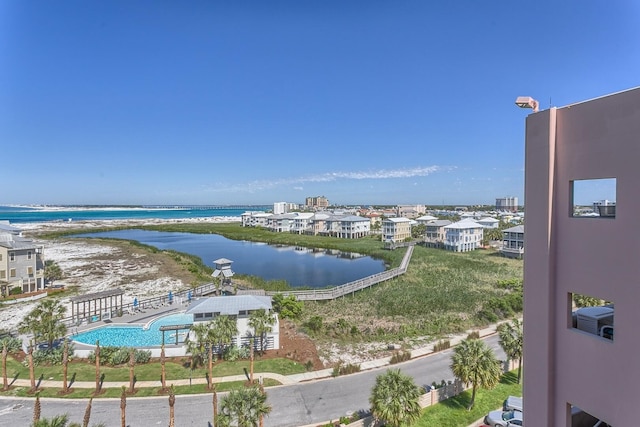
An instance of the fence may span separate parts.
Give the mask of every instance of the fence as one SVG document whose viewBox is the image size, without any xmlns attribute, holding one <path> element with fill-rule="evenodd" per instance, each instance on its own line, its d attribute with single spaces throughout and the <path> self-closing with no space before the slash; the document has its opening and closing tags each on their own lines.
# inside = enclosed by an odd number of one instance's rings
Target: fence
<svg viewBox="0 0 640 427">
<path fill-rule="evenodd" d="M 456 379 L 436 388 L 431 388 L 429 392 L 422 394 L 419 398 L 419 404 L 422 409 L 431 406 L 448 399 L 454 397 L 471 388 L 471 384 L 465 384 Z M 374 427 L 383 426 L 385 423 L 377 423 L 372 416 L 368 416 L 349 424 L 348 427 Z M 503 363 L 503 370 L 505 373 L 513 370 L 518 367 L 518 361 L 507 361 Z"/>
</svg>

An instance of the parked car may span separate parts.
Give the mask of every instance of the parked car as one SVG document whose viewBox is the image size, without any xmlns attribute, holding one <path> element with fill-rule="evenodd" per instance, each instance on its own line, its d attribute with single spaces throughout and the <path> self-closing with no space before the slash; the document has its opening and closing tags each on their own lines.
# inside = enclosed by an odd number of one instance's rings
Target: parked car
<svg viewBox="0 0 640 427">
<path fill-rule="evenodd" d="M 484 423 L 490 427 L 508 427 L 523 426 L 523 416 L 522 412 L 516 410 L 504 411 L 498 410 L 496 411 L 491 411 L 484 419 Z"/>
<path fill-rule="evenodd" d="M 518 411 L 523 412 L 523 401 L 522 397 L 510 396 L 508 396 L 506 400 L 503 403 L 503 411 L 517 410 Z"/>
</svg>

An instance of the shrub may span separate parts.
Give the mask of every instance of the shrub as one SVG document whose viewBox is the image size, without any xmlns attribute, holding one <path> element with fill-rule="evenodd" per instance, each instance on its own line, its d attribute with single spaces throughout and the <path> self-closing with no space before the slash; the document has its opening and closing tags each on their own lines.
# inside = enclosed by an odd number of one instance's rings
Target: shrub
<svg viewBox="0 0 640 427">
<path fill-rule="evenodd" d="M 111 353 L 107 360 L 106 356 L 105 358 L 106 362 L 111 365 L 121 365 L 126 363 L 129 361 L 130 349 L 123 347 L 118 347 L 113 353 Z"/>
<path fill-rule="evenodd" d="M 300 318 L 303 311 L 304 304 L 302 301 L 298 301 L 294 295 L 282 296 L 284 295 L 280 293 L 273 296 L 273 306 L 275 311 L 278 312 L 281 318 L 296 319 Z"/>
<path fill-rule="evenodd" d="M 239 359 L 246 359 L 250 357 L 250 351 L 249 347 L 244 347 L 230 346 L 232 347 L 227 347 L 224 351 L 223 355 L 223 359 L 230 362 L 233 362 Z"/>
<path fill-rule="evenodd" d="M 434 352 L 437 352 L 450 348 L 450 341 L 448 340 L 442 340 L 440 341 L 434 345 Z"/>
<path fill-rule="evenodd" d="M 62 348 L 54 348 L 52 349 L 48 349 L 38 350 L 33 352 L 33 357 L 34 365 L 38 366 L 41 365 L 57 365 L 62 363 L 62 359 L 63 353 Z M 24 364 L 28 367 L 28 359 L 25 359 Z"/>
<path fill-rule="evenodd" d="M 135 363 L 140 364 L 144 364 L 149 362 L 151 358 L 151 351 L 143 350 L 136 349 L 134 354 L 135 362 Z"/>
<path fill-rule="evenodd" d="M 127 347 L 120 347 L 106 346 L 101 348 L 100 365 L 120 365 L 128 363 L 131 349 Z M 151 352 L 149 351 L 136 349 L 134 352 L 135 363 L 142 364 L 149 362 L 151 358 Z M 88 357 L 89 363 L 95 363 L 95 351 L 92 351 Z"/>
<path fill-rule="evenodd" d="M 336 377 L 340 375 L 345 375 L 353 373 L 360 372 L 361 368 L 359 364 L 353 364 L 349 363 L 345 365 L 343 365 L 341 361 L 333 369 L 332 376 Z"/>
<path fill-rule="evenodd" d="M 18 286 L 12 287 L 9 293 L 11 295 L 17 295 L 22 294 L 22 288 Z"/>
<path fill-rule="evenodd" d="M 312 316 L 307 323 L 307 327 L 311 330 L 315 332 L 319 332 L 323 327 L 323 317 L 321 316 Z"/>
<path fill-rule="evenodd" d="M 467 339 L 479 339 L 480 337 L 479 331 L 473 331 L 467 335 Z"/>
<path fill-rule="evenodd" d="M 402 362 L 407 361 L 411 359 L 411 353 L 407 351 L 398 351 L 400 352 L 395 352 L 392 356 L 390 360 L 390 364 L 396 364 Z"/>
<path fill-rule="evenodd" d="M 22 343 L 22 341 L 18 338 L 8 336 L 3 338 L 0 341 L 0 352 L 3 347 L 4 343 L 6 343 L 9 352 L 12 352 L 20 350 Z"/>
<path fill-rule="evenodd" d="M 306 370 L 308 371 L 312 371 L 313 369 L 313 362 L 310 360 L 308 360 L 304 365 Z"/>
</svg>

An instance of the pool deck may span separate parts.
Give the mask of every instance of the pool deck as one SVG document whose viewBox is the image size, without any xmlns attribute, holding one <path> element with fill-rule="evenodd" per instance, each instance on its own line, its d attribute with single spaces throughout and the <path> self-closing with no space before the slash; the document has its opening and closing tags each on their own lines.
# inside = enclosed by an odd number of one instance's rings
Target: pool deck
<svg viewBox="0 0 640 427">
<path fill-rule="evenodd" d="M 122 316 L 89 323 L 83 323 L 77 326 L 73 326 L 68 328 L 69 335 L 67 337 L 72 340 L 74 335 L 100 327 L 108 325 L 126 324 L 131 325 L 144 325 L 153 320 L 159 317 L 171 314 L 176 314 L 186 310 L 188 304 L 182 304 L 174 303 L 174 304 L 155 307 L 147 307 L 138 310 L 132 313 L 124 313 Z M 74 347 L 77 353 L 81 354 L 88 351 L 93 351 L 96 346 L 80 343 L 74 341 Z M 165 346 L 168 350 L 183 346 L 166 343 Z"/>
</svg>

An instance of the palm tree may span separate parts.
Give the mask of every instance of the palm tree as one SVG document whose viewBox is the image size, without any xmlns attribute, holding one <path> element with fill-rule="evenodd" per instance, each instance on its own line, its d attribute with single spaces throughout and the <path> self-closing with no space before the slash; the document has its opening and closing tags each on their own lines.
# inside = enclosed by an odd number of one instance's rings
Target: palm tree
<svg viewBox="0 0 640 427">
<path fill-rule="evenodd" d="M 8 344 L 6 340 L 5 339 L 2 343 L 2 365 L 3 387 L 2 391 L 7 391 L 9 388 L 8 384 L 7 371 L 7 366 L 8 348 Z"/>
<path fill-rule="evenodd" d="M 260 413 L 259 416 L 259 427 L 264 427 L 264 413 Z M 266 399 L 266 394 L 265 392 L 262 384 L 259 384 L 259 390 L 265 397 Z M 271 409 L 270 407 L 269 410 Z"/>
<path fill-rule="evenodd" d="M 80 424 L 74 423 L 69 424 L 69 418 L 67 414 L 58 415 L 50 419 L 44 418 L 41 419 L 37 422 L 32 423 L 30 427 L 80 427 Z M 92 427 L 107 427 L 102 423 L 98 424 L 93 424 Z"/>
<path fill-rule="evenodd" d="M 98 339 L 96 342 L 96 348 L 94 352 L 95 358 L 95 394 L 98 394 L 100 390 L 100 351 L 101 353 L 99 341 Z"/>
<path fill-rule="evenodd" d="M 89 425 L 90 418 L 92 406 L 92 398 L 90 398 L 87 405 L 83 419 L 83 422 L 82 427 L 88 427 Z"/>
<path fill-rule="evenodd" d="M 31 427 L 66 427 L 68 424 L 68 417 L 67 413 L 62 415 L 58 415 L 50 419 L 41 419 L 32 423 Z"/>
<path fill-rule="evenodd" d="M 63 370 L 63 393 L 67 393 L 69 390 L 67 379 L 68 377 L 68 372 L 69 350 L 69 344 L 67 339 L 65 339 L 63 345 L 63 356 L 62 360 Z"/>
<path fill-rule="evenodd" d="M 259 309 L 251 312 L 248 324 L 254 330 L 254 335 L 259 337 L 260 341 L 260 348 L 261 352 L 264 352 L 265 348 L 266 335 L 273 330 L 271 329 L 275 323 L 275 318 L 273 314 L 269 312 L 264 309 Z"/>
<path fill-rule="evenodd" d="M 193 325 L 191 329 L 195 336 L 195 340 L 189 339 L 187 343 L 187 351 L 191 356 L 191 369 L 194 369 L 203 364 L 207 348 L 206 347 L 206 343 L 208 342 L 209 330 L 212 322 L 200 322 Z"/>
<path fill-rule="evenodd" d="M 487 229 L 483 230 L 485 234 L 484 235 L 487 240 L 492 241 L 499 241 L 503 240 L 503 232 L 501 229 L 497 228 L 492 228 L 494 229 Z"/>
<path fill-rule="evenodd" d="M 267 395 L 255 386 L 233 390 L 221 400 L 220 411 L 220 423 L 226 426 L 249 427 L 258 427 L 261 417 L 267 414 L 271 411 L 271 407 L 266 404 Z"/>
<path fill-rule="evenodd" d="M 41 403 L 39 397 L 39 391 L 36 395 L 36 401 L 35 399 L 33 418 L 33 423 L 35 424 L 40 420 L 41 412 Z"/>
<path fill-rule="evenodd" d="M 166 390 L 166 371 L 165 364 L 166 360 L 165 353 L 165 348 L 164 343 L 161 347 L 160 362 L 161 360 L 161 377 L 162 391 Z"/>
<path fill-rule="evenodd" d="M 421 409 L 419 403 L 420 390 L 411 377 L 404 374 L 398 369 L 389 369 L 386 373 L 379 375 L 373 388 L 369 401 L 372 406 L 372 414 L 378 420 L 382 420 L 388 425 L 394 427 L 411 424 L 419 418 Z"/>
<path fill-rule="evenodd" d="M 518 361 L 518 367 L 517 382 L 520 383 L 521 379 L 521 372 L 523 353 L 523 325 L 518 319 L 514 319 L 511 323 L 503 323 L 498 327 L 498 331 L 500 340 L 499 342 L 504 351 L 509 359 Z"/>
<path fill-rule="evenodd" d="M 34 370 L 33 351 L 33 342 L 30 342 L 30 344 L 28 350 L 28 359 L 29 369 L 31 392 L 32 392 L 36 391 L 35 374 Z"/>
<path fill-rule="evenodd" d="M 56 280 L 62 279 L 63 276 L 62 271 L 58 264 L 51 260 L 46 260 L 44 266 L 44 277 L 47 282 L 52 283 Z"/>
<path fill-rule="evenodd" d="M 250 352 L 250 384 L 252 384 L 253 386 L 254 380 L 254 339 L 252 336 L 250 339 L 250 348 L 249 346 Z"/>
<path fill-rule="evenodd" d="M 121 400 L 120 404 L 121 414 L 121 427 L 126 427 L 126 387 L 123 385 L 121 388 Z"/>
<path fill-rule="evenodd" d="M 42 342 L 47 342 L 49 350 L 53 348 L 53 343 L 66 334 L 67 328 L 61 321 L 64 317 L 67 309 L 57 300 L 44 300 L 29 313 L 23 320 L 18 328 L 20 333 L 31 333 L 37 343 Z"/>
<path fill-rule="evenodd" d="M 213 422 L 212 427 L 217 427 L 218 411 L 218 406 L 217 391 L 215 383 L 212 384 L 212 388 L 213 394 L 212 393 L 213 414 Z"/>
<path fill-rule="evenodd" d="M 175 398 L 175 392 L 173 384 L 172 384 L 169 390 L 169 414 L 170 418 L 169 423 L 169 427 L 175 427 L 175 416 L 174 412 Z"/>
<path fill-rule="evenodd" d="M 211 332 L 210 332 L 218 345 L 221 357 L 225 348 L 232 343 L 234 336 L 238 334 L 237 323 L 235 319 L 227 315 L 221 315 L 216 317 L 213 321 Z"/>
<path fill-rule="evenodd" d="M 478 387 L 487 388 L 492 388 L 499 382 L 501 374 L 501 367 L 492 350 L 482 341 L 478 339 L 466 339 L 456 346 L 452 357 L 451 370 L 458 379 L 467 384 L 471 383 L 472 387 L 472 396 L 467 410 L 472 410 L 475 401 L 476 393 Z"/>
<path fill-rule="evenodd" d="M 213 380 L 212 374 L 213 374 L 212 370 L 213 368 L 213 341 L 209 341 L 207 344 L 208 352 L 208 371 L 207 388 L 210 389 L 212 388 Z"/>
<path fill-rule="evenodd" d="M 134 393 L 135 377 L 134 369 L 135 365 L 135 349 L 131 348 L 129 356 L 129 393 L 133 394 Z"/>
</svg>

